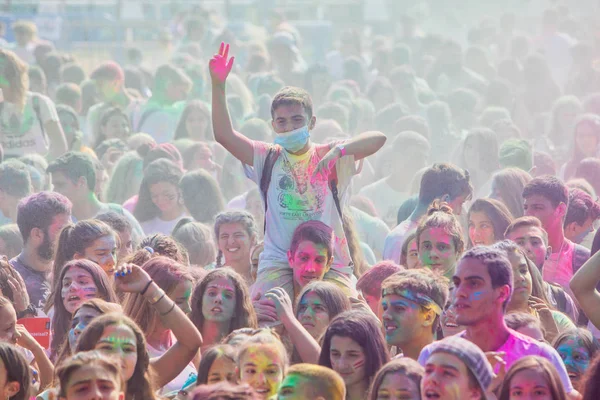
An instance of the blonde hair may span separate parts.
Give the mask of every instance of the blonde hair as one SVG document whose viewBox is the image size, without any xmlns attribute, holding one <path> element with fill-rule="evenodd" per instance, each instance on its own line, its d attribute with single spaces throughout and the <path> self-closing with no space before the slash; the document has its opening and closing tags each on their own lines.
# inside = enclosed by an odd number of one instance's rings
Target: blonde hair
<svg viewBox="0 0 600 400">
<path fill-rule="evenodd" d="M 27 93 L 29 86 L 28 68 L 26 63 L 19 58 L 14 52 L 0 48 L 0 61 L 1 69 L 0 73 L 10 84 L 4 87 L 0 86 L 6 101 L 13 103 L 23 112 L 27 99 Z"/>
</svg>

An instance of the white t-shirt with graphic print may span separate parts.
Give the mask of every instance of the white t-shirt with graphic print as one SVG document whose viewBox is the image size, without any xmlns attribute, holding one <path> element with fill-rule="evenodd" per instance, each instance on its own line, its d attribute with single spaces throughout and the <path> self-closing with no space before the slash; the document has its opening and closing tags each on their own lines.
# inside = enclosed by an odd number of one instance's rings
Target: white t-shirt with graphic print
<svg viewBox="0 0 600 400">
<path fill-rule="evenodd" d="M 344 268 L 350 264 L 351 259 L 341 220 L 329 186 L 329 179 L 325 177 L 314 178 L 313 174 L 321 158 L 338 143 L 329 145 L 318 145 L 312 144 L 310 149 L 304 154 L 297 156 L 289 153 L 283 149 L 273 167 L 270 185 L 267 194 L 267 202 L 265 247 L 259 262 L 259 271 L 264 264 L 277 263 L 287 263 L 287 255 L 295 228 L 303 222 L 311 220 L 319 220 L 332 228 L 335 234 L 334 259 L 332 267 Z M 341 208 L 345 205 L 347 191 L 351 178 L 357 171 L 353 156 L 345 156 L 336 162 L 338 182 L 337 187 Z M 259 186 L 270 144 L 263 142 L 253 141 L 254 153 L 253 165 L 255 172 L 253 177 Z"/>
<path fill-rule="evenodd" d="M 48 97 L 35 93 L 27 92 L 27 98 L 25 106 L 22 113 L 15 104 L 5 101 L 1 103 L 0 122 L 0 141 L 6 156 L 13 157 L 19 157 L 27 154 L 36 153 L 42 155 L 46 155 L 49 149 L 49 141 L 40 124 L 41 119 L 42 126 L 51 121 L 59 122 L 59 120 L 54 103 Z M 39 120 L 34 107 L 34 99 L 36 96 L 39 107 Z"/>
</svg>

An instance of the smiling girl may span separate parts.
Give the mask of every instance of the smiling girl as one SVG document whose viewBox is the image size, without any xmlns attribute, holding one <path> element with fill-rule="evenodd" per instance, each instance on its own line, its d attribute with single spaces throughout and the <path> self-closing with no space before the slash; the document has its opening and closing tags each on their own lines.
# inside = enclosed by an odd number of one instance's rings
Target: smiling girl
<svg viewBox="0 0 600 400">
<path fill-rule="evenodd" d="M 451 278 L 454 273 L 457 262 L 464 249 L 463 233 L 459 222 L 453 214 L 452 210 L 447 203 L 435 201 L 429 209 L 426 215 L 421 221 L 416 232 L 416 238 L 419 251 L 419 259 L 421 265 L 443 273 L 447 278 Z"/>
<path fill-rule="evenodd" d="M 372 380 L 379 369 L 390 359 L 385 340 L 381 331 L 380 324 L 376 317 L 361 311 L 348 311 L 338 315 L 330 324 L 323 337 L 319 365 L 328 367 L 340 374 L 346 385 L 347 393 L 346 400 L 363 400 L 366 396 Z"/>
<path fill-rule="evenodd" d="M 582 328 L 576 328 L 564 332 L 555 338 L 553 345 L 563 360 L 571 381 L 576 390 L 580 391 L 581 387 L 580 384 L 585 373 L 589 367 L 592 359 L 599 353 L 600 348 L 600 344 L 596 338 L 586 329 Z"/>
<path fill-rule="evenodd" d="M 511 366 L 504 379 L 498 400 L 517 400 L 525 398 L 534 398 L 537 400 L 566 400 L 567 396 L 559 376 L 552 364 L 547 359 L 536 356 L 526 356 L 521 359 Z"/>
<path fill-rule="evenodd" d="M 468 248 L 479 245 L 489 246 L 503 239 L 506 229 L 512 222 L 513 218 L 506 206 L 497 200 L 481 198 L 474 201 L 468 212 L 468 221 L 469 235 Z"/>
<path fill-rule="evenodd" d="M 58 278 L 58 283 L 51 296 L 56 300 L 54 304 L 54 313 L 52 319 L 52 328 L 53 332 L 50 350 L 53 359 L 56 359 L 61 346 L 66 339 L 74 312 L 79 308 L 81 304 L 90 299 L 99 298 L 112 303 L 118 303 L 118 298 L 106 273 L 95 263 L 85 259 L 69 261 L 63 268 Z"/>
<path fill-rule="evenodd" d="M 170 235 L 179 220 L 185 216 L 186 212 L 179 187 L 179 182 L 183 175 L 181 168 L 172 162 L 166 159 L 159 159 L 150 163 L 144 171 L 144 176 L 140 188 L 138 200 L 134 213 L 146 235 L 157 233 L 162 233 L 166 235 Z"/>
<path fill-rule="evenodd" d="M 248 338 L 242 345 L 238 352 L 237 363 L 237 369 L 240 382 L 246 383 L 253 387 L 257 394 L 259 399 L 264 400 L 268 399 L 276 394 L 286 372 L 289 363 L 287 353 L 284 346 L 276 333 L 266 330 Z"/>
<path fill-rule="evenodd" d="M 209 272 L 206 276 L 196 287 L 192 297 L 190 318 L 201 333 L 204 339 L 204 346 L 209 346 L 217 344 L 234 330 L 242 328 L 257 328 L 257 317 L 251 302 L 248 288 L 242 277 L 230 268 L 220 268 Z"/>
</svg>

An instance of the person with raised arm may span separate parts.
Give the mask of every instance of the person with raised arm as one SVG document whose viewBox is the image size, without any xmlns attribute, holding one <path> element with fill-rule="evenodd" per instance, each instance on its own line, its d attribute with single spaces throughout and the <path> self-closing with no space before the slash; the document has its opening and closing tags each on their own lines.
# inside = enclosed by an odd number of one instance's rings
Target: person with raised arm
<svg viewBox="0 0 600 400">
<path fill-rule="evenodd" d="M 350 278 L 353 272 L 349 251 L 342 224 L 341 209 L 351 177 L 357 173 L 356 162 L 378 151 L 386 141 L 385 134 L 378 132 L 364 132 L 347 141 L 337 141 L 323 145 L 313 144 L 310 139 L 310 131 L 314 128 L 316 121 L 310 96 L 304 89 L 286 86 L 275 95 L 271 106 L 272 126 L 275 133 L 275 145 L 263 142 L 250 140 L 233 129 L 227 106 L 225 89 L 228 76 L 233 67 L 234 58 L 229 58 L 229 46 L 223 43 L 218 54 L 212 58 L 209 65 L 212 83 L 212 117 L 215 139 L 244 164 L 254 168 L 253 178 L 262 190 L 266 210 L 265 237 L 265 248 L 259 263 L 257 283 L 253 287 L 253 293 L 264 293 L 271 288 L 282 287 L 293 297 L 293 276 L 287 257 L 293 232 L 298 225 L 307 220 L 316 219 L 333 228 L 336 238 L 333 266 L 324 278 L 343 285 L 352 293 Z"/>
</svg>

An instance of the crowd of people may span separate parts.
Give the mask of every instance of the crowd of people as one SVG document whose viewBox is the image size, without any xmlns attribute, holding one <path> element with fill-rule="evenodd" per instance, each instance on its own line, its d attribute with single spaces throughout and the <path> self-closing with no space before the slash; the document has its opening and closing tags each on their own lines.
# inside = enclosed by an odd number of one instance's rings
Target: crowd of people
<svg viewBox="0 0 600 400">
<path fill-rule="evenodd" d="M 600 399 L 600 91 L 600 44 L 596 21 L 577 2 L 552 1 L 527 16 L 511 12 L 469 20 L 461 38 L 427 31 L 422 14 L 396 16 L 391 25 L 334 29 L 335 43 L 317 63 L 308 62 L 312 41 L 282 12 L 273 10 L 267 26 L 218 24 L 219 16 L 197 6 L 184 10 L 162 33 L 173 45 L 164 47 L 160 65 L 152 66 L 143 48 L 127 47 L 124 60 L 101 62 L 88 69 L 80 59 L 38 36 L 36 24 L 22 19 L 0 30 L 0 399 L 123 400 L 183 399 L 460 400 L 490 399 L 589 400 Z M 389 13 L 399 13 L 408 1 L 388 2 Z M 15 35 L 14 43 L 1 38 L 7 28 Z M 437 1 L 411 2 L 434 7 Z"/>
</svg>

